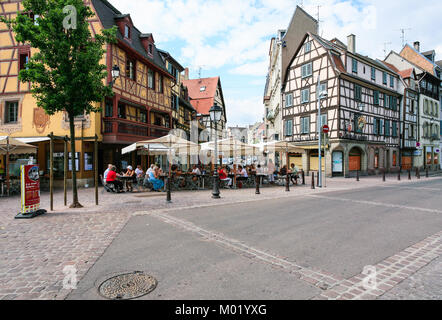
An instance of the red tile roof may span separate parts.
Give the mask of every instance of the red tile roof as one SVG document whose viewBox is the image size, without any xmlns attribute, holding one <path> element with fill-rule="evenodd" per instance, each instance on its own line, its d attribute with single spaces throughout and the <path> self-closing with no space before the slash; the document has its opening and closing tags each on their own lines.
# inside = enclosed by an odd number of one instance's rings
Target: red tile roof
<svg viewBox="0 0 442 320">
<path fill-rule="evenodd" d="M 393 65 L 384 61 L 382 63 L 386 65 L 388 67 L 393 71 L 397 73 L 399 73 L 399 70 Z"/>
<path fill-rule="evenodd" d="M 209 109 L 213 106 L 214 102 L 214 98 L 216 94 L 216 90 L 218 86 L 219 81 L 219 77 L 211 77 L 213 78 L 208 78 L 185 80 L 183 81 L 183 85 L 187 87 L 192 106 L 195 108 L 198 113 L 203 114 L 209 114 Z M 205 86 L 205 91 L 200 89 Z"/>
<path fill-rule="evenodd" d="M 332 57 L 337 69 L 341 72 L 345 73 L 346 71 L 344 66 L 340 57 L 334 54 L 331 54 Z"/>
<path fill-rule="evenodd" d="M 400 76 L 404 79 L 410 78 L 413 72 L 413 68 L 411 68 L 406 70 L 400 71 L 398 72 Z"/>
</svg>

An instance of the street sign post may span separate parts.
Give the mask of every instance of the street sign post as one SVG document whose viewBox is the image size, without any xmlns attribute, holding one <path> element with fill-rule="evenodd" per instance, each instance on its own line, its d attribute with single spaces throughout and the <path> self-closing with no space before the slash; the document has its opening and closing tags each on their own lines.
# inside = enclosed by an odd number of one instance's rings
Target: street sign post
<svg viewBox="0 0 442 320">
<path fill-rule="evenodd" d="M 324 125 L 323 128 L 323 130 L 322 130 L 324 134 L 328 134 L 330 131 L 330 129 L 328 125 Z"/>
</svg>

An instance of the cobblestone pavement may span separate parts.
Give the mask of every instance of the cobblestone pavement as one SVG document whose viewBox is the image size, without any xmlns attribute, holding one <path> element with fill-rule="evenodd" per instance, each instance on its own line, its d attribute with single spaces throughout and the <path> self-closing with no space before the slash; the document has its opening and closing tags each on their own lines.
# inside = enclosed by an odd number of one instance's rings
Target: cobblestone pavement
<svg viewBox="0 0 442 320">
<path fill-rule="evenodd" d="M 442 256 L 441 256 L 423 268 L 379 298 L 383 300 L 442 300 Z"/>
<path fill-rule="evenodd" d="M 133 214 L 139 211 L 221 205 L 227 201 L 231 203 L 290 197 L 301 197 L 305 195 L 382 185 L 396 185 L 407 181 L 397 182 L 394 176 L 389 176 L 384 184 L 379 177 L 366 177 L 357 182 L 352 179 L 328 179 L 326 188 L 312 190 L 309 185 L 292 187 L 290 192 L 285 192 L 284 187 L 262 188 L 261 195 L 255 195 L 255 189 L 229 190 L 221 190 L 223 199 L 212 200 L 210 191 L 180 192 L 172 194 L 173 203 L 166 203 L 164 193 L 110 194 L 99 190 L 100 206 L 95 206 L 92 189 L 80 189 L 79 194 L 80 202 L 84 205 L 84 209 L 71 209 L 63 207 L 63 192 L 56 192 L 54 196 L 55 202 L 54 211 L 34 219 L 26 220 L 17 220 L 13 218 L 19 210 L 20 197 L 0 198 L 0 299 L 64 299 L 71 291 L 63 288 L 64 271 L 66 266 L 77 266 L 77 280 L 80 280 L 116 237 Z M 49 195 L 45 193 L 42 196 L 42 207 L 47 209 L 49 205 Z M 432 177 L 420 181 L 428 181 L 441 178 Z"/>
</svg>

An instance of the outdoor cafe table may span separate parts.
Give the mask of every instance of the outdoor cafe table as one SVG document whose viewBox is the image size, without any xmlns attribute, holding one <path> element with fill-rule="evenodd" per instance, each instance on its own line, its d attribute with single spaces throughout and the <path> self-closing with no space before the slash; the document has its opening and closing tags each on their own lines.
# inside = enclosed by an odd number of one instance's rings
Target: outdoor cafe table
<svg viewBox="0 0 442 320">
<path fill-rule="evenodd" d="M 123 183 L 123 187 L 127 193 L 128 190 L 127 185 L 128 180 L 129 181 L 133 181 L 134 177 L 127 176 L 121 175 L 122 176 L 118 176 L 117 179 L 122 181 Z"/>
</svg>

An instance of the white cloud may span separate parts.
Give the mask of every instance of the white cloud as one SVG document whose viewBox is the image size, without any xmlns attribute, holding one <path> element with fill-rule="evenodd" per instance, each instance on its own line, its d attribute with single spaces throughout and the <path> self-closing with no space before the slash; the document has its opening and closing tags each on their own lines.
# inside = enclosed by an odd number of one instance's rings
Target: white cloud
<svg viewBox="0 0 442 320">
<path fill-rule="evenodd" d="M 245 99 L 236 99 L 226 98 L 227 110 L 227 118 L 229 125 L 243 125 L 252 124 L 258 121 L 262 121 L 264 111 L 262 105 L 262 97 L 252 97 Z"/>
<path fill-rule="evenodd" d="M 128 0 L 110 0 L 122 13 L 130 13 L 135 25 L 143 32 L 152 32 L 159 47 L 166 43 L 180 42 L 180 46 L 169 51 L 184 65 L 189 66 L 194 73 L 201 65 L 206 75 L 211 77 L 214 69 L 218 72 L 251 77 L 262 76 L 264 81 L 267 68 L 269 42 L 279 29 L 287 28 L 294 10 L 299 1 L 287 0 Z M 437 53 L 437 59 L 442 61 L 442 38 L 440 14 L 442 10 L 442 0 L 425 1 L 407 0 L 396 1 L 372 0 L 304 0 L 304 9 L 313 16 L 317 17 L 317 6 L 320 5 L 320 35 L 328 39 L 336 37 L 346 43 L 348 34 L 354 33 L 357 37 L 357 51 L 373 58 L 384 58 L 384 49 L 399 51 L 401 47 L 401 28 L 412 28 L 406 31 L 406 39 L 408 43 L 419 40 L 423 51 L 435 49 Z M 224 91 L 230 116 L 229 120 L 233 125 L 250 118 L 250 124 L 261 118 L 262 110 L 262 90 L 228 89 L 234 86 L 224 80 L 223 85 L 227 87 Z M 251 78 L 249 84 L 257 79 Z"/>
<path fill-rule="evenodd" d="M 231 70 L 230 73 L 235 74 L 242 75 L 261 76 L 265 77 L 267 73 L 268 69 L 268 62 L 264 60 L 259 62 L 246 63 L 236 68 Z"/>
</svg>

